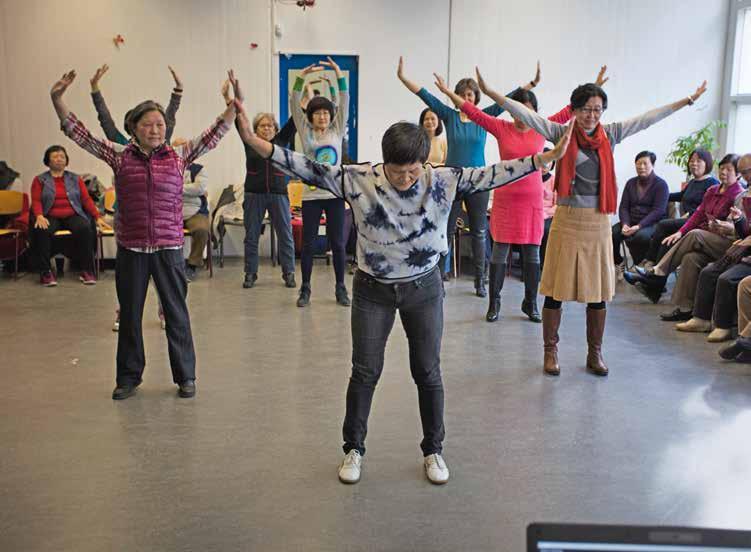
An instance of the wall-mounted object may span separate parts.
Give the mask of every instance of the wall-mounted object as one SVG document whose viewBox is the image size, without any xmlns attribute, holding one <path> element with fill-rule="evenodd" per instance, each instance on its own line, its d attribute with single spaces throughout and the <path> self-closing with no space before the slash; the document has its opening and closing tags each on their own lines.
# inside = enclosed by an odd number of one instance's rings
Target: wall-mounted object
<svg viewBox="0 0 751 552">
<path fill-rule="evenodd" d="M 113 42 L 115 46 L 119 49 L 120 45 L 124 44 L 125 41 L 123 36 L 121 34 L 117 34 L 113 39 Z"/>
<path fill-rule="evenodd" d="M 308 7 L 314 7 L 315 3 L 315 0 L 297 0 L 296 4 L 304 10 Z"/>
<path fill-rule="evenodd" d="M 251 45 L 249 45 L 251 49 L 254 49 L 258 48 L 258 44 L 253 42 L 251 43 L 249 44 Z"/>
</svg>

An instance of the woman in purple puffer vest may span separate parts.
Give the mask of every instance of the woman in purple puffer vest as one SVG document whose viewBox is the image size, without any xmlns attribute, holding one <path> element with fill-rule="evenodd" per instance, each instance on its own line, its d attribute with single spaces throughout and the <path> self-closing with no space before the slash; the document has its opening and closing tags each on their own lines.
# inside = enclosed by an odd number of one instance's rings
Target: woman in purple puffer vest
<svg viewBox="0 0 751 552">
<path fill-rule="evenodd" d="M 165 110 L 153 101 L 142 102 L 130 112 L 127 123 L 133 137 L 130 143 L 124 146 L 94 137 L 68 108 L 63 101 L 63 94 L 75 78 L 75 71 L 69 71 L 51 88 L 51 98 L 65 134 L 84 149 L 105 162 L 113 169 L 118 203 L 115 226 L 117 247 L 116 272 L 117 295 L 121 307 L 117 354 L 117 384 L 111 398 L 118 400 L 130 397 L 141 382 L 145 363 L 142 330 L 142 316 L 149 280 L 153 278 L 164 309 L 170 362 L 174 381 L 179 386 L 178 395 L 187 398 L 195 396 L 195 354 L 186 299 L 187 285 L 182 251 L 184 238 L 182 212 L 183 176 L 184 168 L 217 145 L 235 119 L 235 104 L 231 103 L 216 121 L 198 137 L 180 148 L 174 149 L 165 142 Z M 230 71 L 230 80 L 236 85 L 234 75 Z"/>
</svg>

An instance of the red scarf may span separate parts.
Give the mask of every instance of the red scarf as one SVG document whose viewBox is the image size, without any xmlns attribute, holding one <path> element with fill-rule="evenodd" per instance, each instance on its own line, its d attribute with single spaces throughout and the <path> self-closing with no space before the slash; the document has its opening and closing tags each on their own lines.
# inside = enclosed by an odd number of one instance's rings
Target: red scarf
<svg viewBox="0 0 751 552">
<path fill-rule="evenodd" d="M 590 137 L 575 121 L 573 136 L 565 153 L 558 163 L 555 178 L 555 189 L 560 197 L 566 197 L 570 196 L 571 183 L 575 180 L 576 170 L 576 158 L 580 148 L 595 150 L 599 156 L 600 176 L 600 190 L 599 211 L 607 214 L 616 212 L 617 202 L 617 189 L 611 145 L 603 128 L 599 123 Z"/>
</svg>

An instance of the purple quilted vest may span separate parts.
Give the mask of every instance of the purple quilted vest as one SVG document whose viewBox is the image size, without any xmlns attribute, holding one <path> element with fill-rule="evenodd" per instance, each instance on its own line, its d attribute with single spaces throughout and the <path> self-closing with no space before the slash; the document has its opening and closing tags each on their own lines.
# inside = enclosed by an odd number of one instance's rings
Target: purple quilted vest
<svg viewBox="0 0 751 552">
<path fill-rule="evenodd" d="M 183 208 L 183 183 L 182 168 L 183 162 L 174 150 L 168 146 L 161 147 L 148 157 L 131 143 L 123 152 L 121 167 L 116 176 L 115 184 L 117 197 L 117 205 L 115 229 L 117 243 L 122 247 L 135 248 L 180 246 L 184 243 L 182 210 Z"/>
</svg>

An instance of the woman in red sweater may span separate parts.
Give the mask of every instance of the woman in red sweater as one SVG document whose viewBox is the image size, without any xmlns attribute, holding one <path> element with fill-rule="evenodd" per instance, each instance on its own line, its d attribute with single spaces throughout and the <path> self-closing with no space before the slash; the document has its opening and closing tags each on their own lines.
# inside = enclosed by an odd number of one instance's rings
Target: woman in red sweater
<svg viewBox="0 0 751 552">
<path fill-rule="evenodd" d="M 32 255 L 36 260 L 40 273 L 40 284 L 46 287 L 56 286 L 57 282 L 50 266 L 52 240 L 54 233 L 60 230 L 67 230 L 71 231 L 77 259 L 81 268 L 80 281 L 86 285 L 96 284 L 93 263 L 94 234 L 90 222 L 90 218 L 95 219 L 97 226 L 102 229 L 111 229 L 104 221 L 89 194 L 82 179 L 77 175 L 65 170 L 69 160 L 66 150 L 62 146 L 52 145 L 45 151 L 43 163 L 50 169 L 34 178 L 31 189 L 32 209 L 31 217 L 34 222 L 32 233 Z"/>
</svg>

